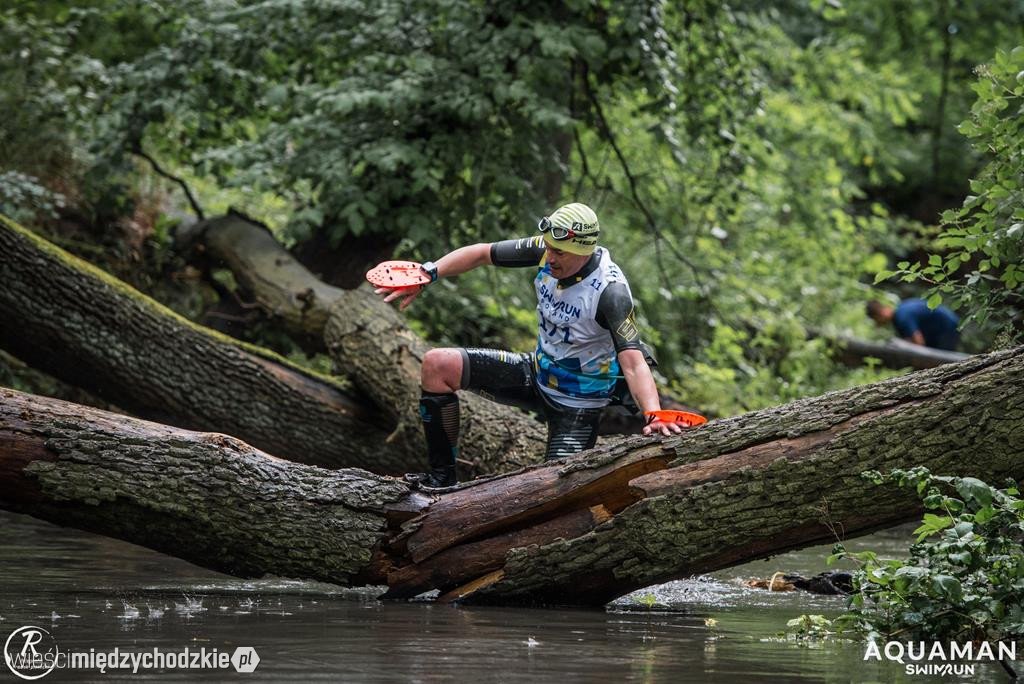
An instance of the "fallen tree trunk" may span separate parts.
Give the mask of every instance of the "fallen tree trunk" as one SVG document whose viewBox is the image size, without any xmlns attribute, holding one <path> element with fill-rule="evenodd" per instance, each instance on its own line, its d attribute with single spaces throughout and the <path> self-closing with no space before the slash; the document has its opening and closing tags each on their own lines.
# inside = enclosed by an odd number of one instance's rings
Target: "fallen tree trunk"
<svg viewBox="0 0 1024 684">
<path fill-rule="evenodd" d="M 0 389 L 0 503 L 2 507 L 140 543 L 215 569 L 246 576 L 270 573 L 349 584 L 388 584 L 388 597 L 403 597 L 438 588 L 442 600 L 598 605 L 634 589 L 834 539 L 854 536 L 907 519 L 920 511 L 917 497 L 905 490 L 871 485 L 858 476 L 862 471 L 925 466 L 939 473 L 969 475 L 994 482 L 1024 478 L 1024 350 L 1016 349 L 704 425 L 676 437 L 631 437 L 574 457 L 475 482 L 427 498 L 402 482 L 351 470 L 330 472 L 277 460 L 225 436 L 193 433 Z"/>
<path fill-rule="evenodd" d="M 399 516 L 405 501 L 416 502 L 401 482 L 359 470 L 326 470 L 273 458 L 234 438 L 222 434 L 193 432 L 0 388 L 0 505 L 7 509 L 140 544 L 219 571 L 242 576 L 277 575 L 318 578 L 343 584 L 353 583 L 387 528 L 386 506 L 390 504 Z"/>
<path fill-rule="evenodd" d="M 897 338 L 881 343 L 845 336 L 830 336 L 815 331 L 810 333 L 811 337 L 826 336 L 836 347 L 835 360 L 849 366 L 863 366 L 866 358 L 877 358 L 885 367 L 895 369 L 910 368 L 921 370 L 964 360 L 971 355 L 961 352 L 942 350 L 916 344 Z"/>
<path fill-rule="evenodd" d="M 409 328 L 394 307 L 383 303 L 367 286 L 354 290 L 343 290 L 321 282 L 281 246 L 268 229 L 239 214 L 232 214 L 195 224 L 179 232 L 178 239 L 181 249 L 200 247 L 206 255 L 225 264 L 248 294 L 270 315 L 281 321 L 292 333 L 311 343 L 318 340 L 355 384 L 397 426 L 387 440 L 391 448 L 417 455 L 426 454 L 418 408 L 421 361 L 429 346 Z M 500 472 L 541 460 L 546 439 L 544 427 L 521 410 L 497 404 L 463 392 L 461 455 L 474 474 Z"/>
<path fill-rule="evenodd" d="M 0 346 L 21 360 L 65 382 L 87 390 L 137 415 L 187 428 L 227 432 L 287 459 L 333 467 L 358 465 L 389 473 L 407 472 L 420 464 L 420 455 L 386 448 L 383 442 L 393 425 L 350 395 L 333 379 L 307 371 L 268 351 L 232 339 L 191 322 L 102 271 L 0 216 Z"/>
</svg>

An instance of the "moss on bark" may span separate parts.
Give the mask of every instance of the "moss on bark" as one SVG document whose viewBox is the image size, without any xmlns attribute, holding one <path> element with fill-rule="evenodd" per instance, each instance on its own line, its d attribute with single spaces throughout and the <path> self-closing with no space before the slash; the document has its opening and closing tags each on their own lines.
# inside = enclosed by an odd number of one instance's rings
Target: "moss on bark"
<svg viewBox="0 0 1024 684">
<path fill-rule="evenodd" d="M 141 416 L 189 428 L 227 432 L 287 459 L 330 466 L 361 465 L 383 472 L 406 472 L 414 462 L 410 455 L 379 447 L 389 430 L 388 422 L 353 398 L 339 381 L 304 369 L 267 350 L 228 337 L 183 318 L 119 280 L 0 216 L 0 333 L 0 345 L 30 365 Z"/>
</svg>

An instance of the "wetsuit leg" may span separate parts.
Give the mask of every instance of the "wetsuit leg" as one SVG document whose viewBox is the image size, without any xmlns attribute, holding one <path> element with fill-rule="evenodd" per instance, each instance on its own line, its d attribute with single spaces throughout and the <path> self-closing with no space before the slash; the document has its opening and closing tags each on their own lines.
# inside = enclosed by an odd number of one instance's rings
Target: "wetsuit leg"
<svg viewBox="0 0 1024 684">
<path fill-rule="evenodd" d="M 600 418 L 602 412 L 602 408 L 578 408 L 561 405 L 545 396 L 543 402 L 548 424 L 548 436 L 545 460 L 549 460 L 573 455 L 581 451 L 592 448 L 596 443 Z"/>
<path fill-rule="evenodd" d="M 427 486 L 438 487 L 453 486 L 456 482 L 456 462 L 458 447 L 460 410 L 458 396 L 453 393 L 435 393 L 423 390 L 421 395 L 419 410 L 428 447 L 428 458 L 430 469 L 423 481 Z"/>
<path fill-rule="evenodd" d="M 460 387 L 474 392 L 486 398 L 503 404 L 512 405 L 529 410 L 539 409 L 538 398 L 534 386 L 531 355 L 526 353 L 517 353 L 493 349 L 469 348 L 460 350 L 463 356 L 463 369 Z"/>
<path fill-rule="evenodd" d="M 572 455 L 595 445 L 597 437 L 597 430 L 602 408 L 575 408 L 558 404 L 544 394 L 536 385 L 532 355 L 527 353 L 512 353 L 498 349 L 461 349 L 463 356 L 463 374 L 460 388 L 473 391 L 488 399 L 530 410 L 540 409 L 548 423 L 548 442 L 545 456 L 547 460 Z"/>
<path fill-rule="evenodd" d="M 459 388 L 476 392 L 489 399 L 526 408 L 535 408 L 531 378 L 530 355 L 489 349 L 460 349 L 463 363 Z M 429 487 L 447 487 L 455 484 L 459 433 L 459 399 L 456 393 L 437 393 L 422 390 L 419 408 L 428 447 L 429 472 L 407 476 L 411 480 Z"/>
</svg>

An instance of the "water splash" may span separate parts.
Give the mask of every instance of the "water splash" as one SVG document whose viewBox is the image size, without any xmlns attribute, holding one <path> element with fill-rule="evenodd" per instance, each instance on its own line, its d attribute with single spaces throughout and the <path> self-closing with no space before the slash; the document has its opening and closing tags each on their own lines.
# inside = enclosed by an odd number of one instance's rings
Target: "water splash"
<svg viewBox="0 0 1024 684">
<path fill-rule="evenodd" d="M 140 613 L 136 606 L 126 601 L 122 601 L 123 605 L 123 610 L 122 614 L 117 616 L 119 619 L 126 620 L 134 620 L 139 617 Z"/>
<path fill-rule="evenodd" d="M 196 614 L 207 610 L 203 605 L 203 597 L 198 597 L 190 596 L 186 594 L 182 596 L 184 600 L 182 603 L 176 602 L 174 604 L 175 611 L 187 619 L 192 617 Z"/>
</svg>

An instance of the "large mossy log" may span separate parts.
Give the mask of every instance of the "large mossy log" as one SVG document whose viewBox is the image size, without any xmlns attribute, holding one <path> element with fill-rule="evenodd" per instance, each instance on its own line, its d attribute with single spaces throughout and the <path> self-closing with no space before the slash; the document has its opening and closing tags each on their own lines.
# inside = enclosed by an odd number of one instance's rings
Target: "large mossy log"
<svg viewBox="0 0 1024 684">
<path fill-rule="evenodd" d="M 193 432 L 51 399 L 0 389 L 0 505 L 7 509 L 140 544 L 216 570 L 242 576 L 276 575 L 319 578 L 348 585 L 370 561 L 373 547 L 383 538 L 387 525 L 384 507 L 390 503 L 399 511 L 410 493 L 399 481 L 360 470 L 329 470 L 276 459 L 232 437 L 223 434 Z"/>
<path fill-rule="evenodd" d="M 61 380 L 84 389 L 137 415 L 187 428 L 226 432 L 287 459 L 327 466 L 360 466 L 387 473 L 405 473 L 419 464 L 420 455 L 389 448 L 382 442 L 393 427 L 381 415 L 347 393 L 336 380 L 307 371 L 264 349 L 237 341 L 191 322 L 120 281 L 0 216 L 0 346 L 21 360 Z"/>
<path fill-rule="evenodd" d="M 323 283 L 286 251 L 268 229 L 239 214 L 233 213 L 193 225 L 179 232 L 178 239 L 182 249 L 201 248 L 206 255 L 227 265 L 241 286 L 269 314 L 286 325 L 291 332 L 312 343 L 319 339 L 337 365 L 374 404 L 398 426 L 387 439 L 391 448 L 418 454 L 426 453 L 418 411 L 421 361 L 429 346 L 411 330 L 393 306 L 385 304 L 366 286 L 347 291 Z M 546 437 L 544 427 L 521 410 L 491 402 L 472 394 L 462 393 L 462 434 L 460 455 L 474 474 L 500 472 L 541 460 Z"/>
<path fill-rule="evenodd" d="M 349 584 L 387 584 L 390 597 L 405 597 L 438 588 L 442 599 L 492 603 L 543 603 L 597 605 L 637 588 L 871 530 L 908 519 L 920 510 L 913 492 L 868 484 L 859 473 L 922 465 L 941 473 L 969 475 L 995 482 L 1024 479 L 1024 349 L 1016 349 L 704 425 L 676 437 L 627 437 L 571 458 L 481 480 L 429 496 L 409 489 L 404 483 L 355 470 L 332 471 L 282 462 L 225 436 L 193 433 L 0 389 L 0 507 L 144 544 L 216 569 L 247 576 L 269 573 Z"/>
</svg>

